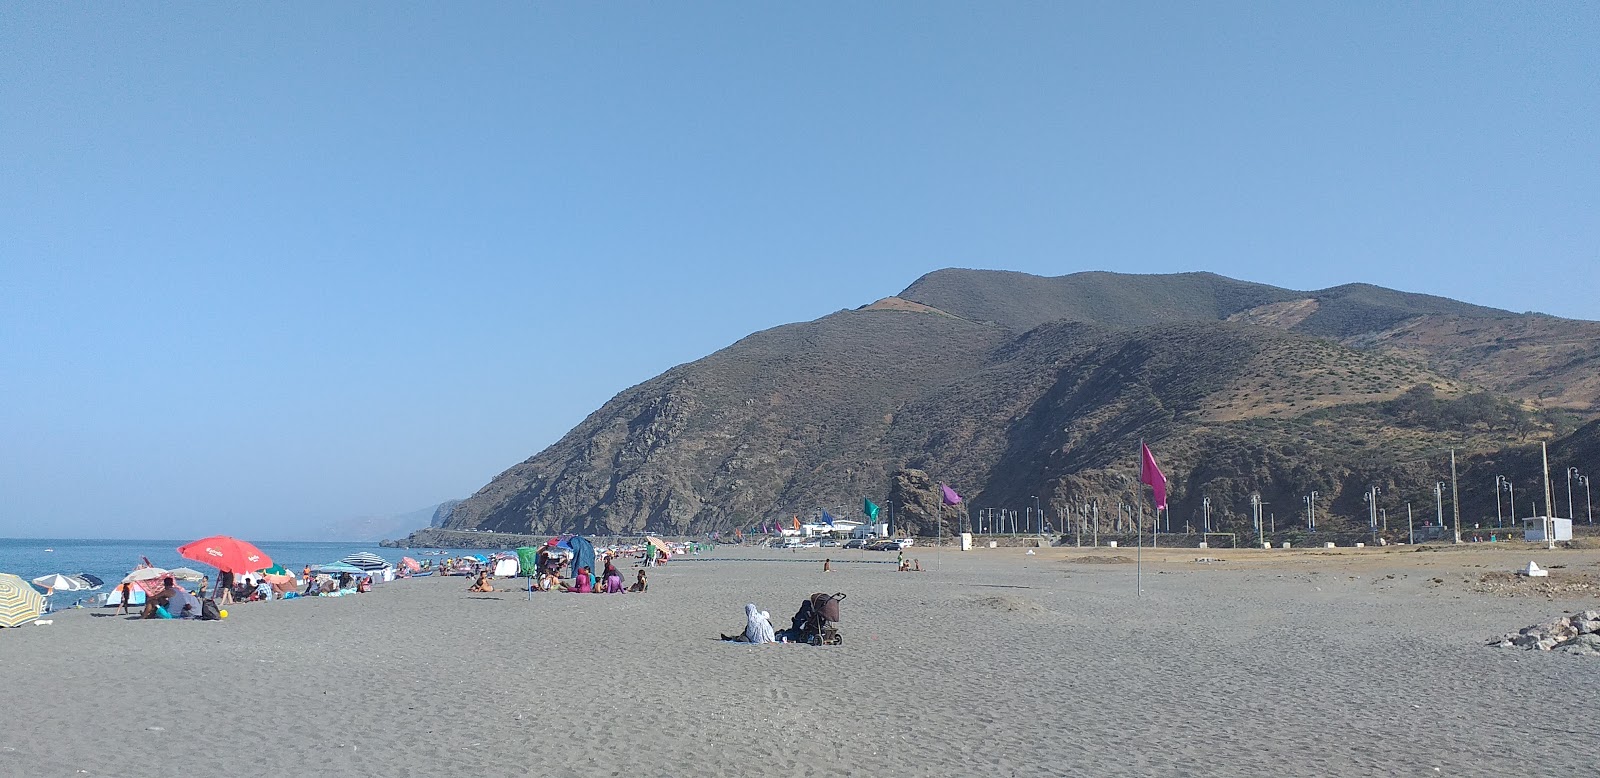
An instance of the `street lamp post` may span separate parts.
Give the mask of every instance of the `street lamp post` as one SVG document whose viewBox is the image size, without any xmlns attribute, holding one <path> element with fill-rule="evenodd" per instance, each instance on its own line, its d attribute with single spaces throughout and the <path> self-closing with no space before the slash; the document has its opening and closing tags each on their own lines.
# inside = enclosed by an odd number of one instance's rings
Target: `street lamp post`
<svg viewBox="0 0 1600 778">
<path fill-rule="evenodd" d="M 1208 533 L 1211 531 L 1210 521 L 1211 503 L 1209 496 L 1205 496 L 1202 501 L 1203 517 L 1203 532 Z"/>
<path fill-rule="evenodd" d="M 1265 544 L 1264 535 L 1264 528 L 1261 518 L 1261 508 L 1262 502 L 1259 492 L 1252 492 L 1250 495 L 1250 502 L 1252 509 L 1253 520 L 1258 536 L 1257 546 L 1262 546 Z"/>
<path fill-rule="evenodd" d="M 1589 525 L 1593 525 L 1592 514 L 1592 501 L 1590 500 L 1589 481 L 1588 476 L 1580 474 L 1576 478 L 1585 486 L 1586 498 L 1586 511 Z"/>
<path fill-rule="evenodd" d="M 1497 475 L 1496 477 L 1494 490 L 1496 494 L 1496 500 L 1497 520 L 1496 527 L 1499 528 L 1503 527 L 1503 516 L 1501 508 L 1501 501 L 1499 495 L 1503 490 L 1503 484 L 1505 480 L 1504 475 Z"/>
<path fill-rule="evenodd" d="M 1040 506 L 1039 498 L 1037 496 L 1033 496 L 1034 504 L 1034 510 L 1037 517 L 1035 526 L 1038 534 L 1042 536 L 1043 534 L 1043 515 Z"/>
<path fill-rule="evenodd" d="M 1369 506 L 1369 529 L 1375 537 L 1378 530 L 1378 512 L 1377 497 L 1380 492 L 1380 488 L 1374 485 L 1365 493 L 1363 499 Z"/>
<path fill-rule="evenodd" d="M 1513 527 L 1516 526 L 1517 518 L 1514 500 L 1514 485 L 1510 479 L 1505 479 L 1502 475 L 1503 481 L 1503 485 L 1509 494 L 1508 505 L 1513 523 Z"/>
<path fill-rule="evenodd" d="M 1575 520 L 1576 516 L 1573 506 L 1572 483 L 1577 474 L 1577 467 L 1568 467 L 1567 476 L 1567 485 L 1569 508 L 1569 520 Z"/>
<path fill-rule="evenodd" d="M 1437 519 L 1439 527 L 1443 528 L 1442 498 L 1442 494 L 1444 483 L 1443 481 L 1437 481 L 1435 487 L 1437 511 Z"/>
</svg>

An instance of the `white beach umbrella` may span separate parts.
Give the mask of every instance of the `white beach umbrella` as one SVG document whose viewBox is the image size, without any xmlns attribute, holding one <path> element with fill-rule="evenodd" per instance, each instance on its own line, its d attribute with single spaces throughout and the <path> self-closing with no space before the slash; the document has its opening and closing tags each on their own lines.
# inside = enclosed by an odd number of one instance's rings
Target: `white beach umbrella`
<svg viewBox="0 0 1600 778">
<path fill-rule="evenodd" d="M 143 581 L 157 580 L 170 575 L 168 570 L 156 567 L 147 567 L 134 570 L 127 575 L 122 581 L 122 583 L 137 583 Z"/>
<path fill-rule="evenodd" d="M 32 579 L 33 585 L 53 592 L 57 591 L 66 592 L 77 591 L 87 588 L 78 581 L 61 574 L 50 574 Z"/>
<path fill-rule="evenodd" d="M 201 581 L 209 579 L 206 574 L 187 567 L 178 567 L 166 572 L 176 580 L 187 581 Z"/>
</svg>

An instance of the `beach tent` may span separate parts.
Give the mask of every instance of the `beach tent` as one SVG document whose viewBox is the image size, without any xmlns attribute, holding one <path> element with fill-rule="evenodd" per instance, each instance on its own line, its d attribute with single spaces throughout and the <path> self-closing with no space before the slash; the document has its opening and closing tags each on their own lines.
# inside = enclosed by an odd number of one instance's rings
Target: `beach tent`
<svg viewBox="0 0 1600 778">
<path fill-rule="evenodd" d="M 136 607 L 143 606 L 146 600 L 146 593 L 143 589 L 136 587 L 130 591 L 127 603 L 129 607 Z M 106 593 L 106 600 L 101 604 L 105 607 L 119 607 L 122 603 L 122 595 L 120 587 Z"/>
<path fill-rule="evenodd" d="M 592 575 L 596 574 L 594 548 L 591 542 L 585 537 L 575 535 L 567 541 L 574 555 L 572 563 L 572 574 L 575 578 L 580 568 L 587 567 Z"/>
<path fill-rule="evenodd" d="M 0 627 L 15 627 L 37 618 L 43 613 L 45 606 L 44 597 L 30 585 L 15 575 L 0 573 Z"/>
<path fill-rule="evenodd" d="M 496 560 L 493 570 L 494 577 L 502 577 L 506 578 L 515 577 L 519 574 L 520 567 L 518 558 L 507 557 Z"/>
</svg>

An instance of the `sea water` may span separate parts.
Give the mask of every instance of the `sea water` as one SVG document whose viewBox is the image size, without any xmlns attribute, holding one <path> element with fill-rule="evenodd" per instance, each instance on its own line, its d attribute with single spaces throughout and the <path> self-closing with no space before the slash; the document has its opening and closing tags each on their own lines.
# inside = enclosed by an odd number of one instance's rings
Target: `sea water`
<svg viewBox="0 0 1600 778">
<path fill-rule="evenodd" d="M 204 564 L 180 557 L 176 549 L 190 540 L 0 539 L 0 573 L 14 574 L 26 581 L 53 573 L 68 575 L 87 573 L 97 576 L 107 583 L 99 592 L 61 592 L 50 598 L 52 607 L 58 609 L 115 587 L 128 572 L 147 558 L 151 564 L 164 568 L 189 567 L 215 578 L 216 570 Z M 304 565 L 335 562 L 352 553 L 363 551 L 371 552 L 393 563 L 404 555 L 417 556 L 417 550 L 383 548 L 375 543 L 347 542 L 269 542 L 254 543 L 276 563 L 297 574 Z"/>
</svg>

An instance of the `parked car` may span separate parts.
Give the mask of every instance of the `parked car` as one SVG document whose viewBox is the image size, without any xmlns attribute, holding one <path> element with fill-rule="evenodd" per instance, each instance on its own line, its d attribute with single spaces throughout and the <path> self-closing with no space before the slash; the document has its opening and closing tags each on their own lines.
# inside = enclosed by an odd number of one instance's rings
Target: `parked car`
<svg viewBox="0 0 1600 778">
<path fill-rule="evenodd" d="M 800 548 L 816 548 L 820 547 L 820 541 L 811 540 L 809 541 L 805 541 L 797 545 Z"/>
<path fill-rule="evenodd" d="M 900 538 L 896 540 L 900 549 L 908 548 L 914 544 L 914 538 L 908 537 Z"/>
<path fill-rule="evenodd" d="M 820 540 L 819 543 L 820 547 L 838 547 L 840 544 L 835 540 L 830 538 Z"/>
<path fill-rule="evenodd" d="M 870 543 L 865 546 L 865 550 L 876 551 L 900 551 L 900 546 L 895 540 L 879 540 Z"/>
<path fill-rule="evenodd" d="M 865 539 L 852 539 L 843 545 L 843 549 L 863 549 L 868 545 L 869 541 Z"/>
</svg>

